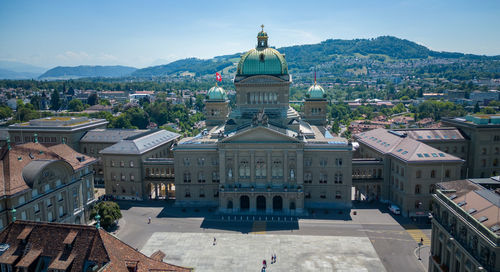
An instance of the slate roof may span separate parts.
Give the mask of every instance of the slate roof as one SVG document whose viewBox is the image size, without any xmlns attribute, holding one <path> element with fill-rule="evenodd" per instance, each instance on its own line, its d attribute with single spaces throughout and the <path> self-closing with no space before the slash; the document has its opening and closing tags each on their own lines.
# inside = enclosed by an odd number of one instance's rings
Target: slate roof
<svg viewBox="0 0 500 272">
<path fill-rule="evenodd" d="M 409 138 L 420 141 L 437 141 L 448 140 L 453 141 L 453 140 L 457 141 L 461 141 L 466 140 L 457 128 L 437 128 L 435 129 L 412 129 L 404 130 L 407 134 Z"/>
<path fill-rule="evenodd" d="M 135 135 L 124 139 L 115 144 L 104 149 L 98 153 L 105 154 L 142 154 L 157 147 L 166 143 L 174 140 L 180 137 L 181 135 L 176 133 L 160 129 L 153 129 L 140 134 Z"/>
<path fill-rule="evenodd" d="M 42 167 L 49 161 L 66 161 L 75 170 L 79 169 L 95 162 L 95 158 L 83 155 L 75 151 L 65 144 L 61 144 L 47 147 L 39 143 L 26 143 L 19 145 L 15 145 L 9 150 L 6 148 L 2 149 L 0 155 L 0 196 L 11 195 L 30 188 L 23 176 L 23 169 L 32 162 L 36 162 L 29 167 L 32 168 L 30 172 L 35 172 L 35 166 Z M 81 157 L 81 161 L 76 158 Z"/>
<path fill-rule="evenodd" d="M 103 143 L 116 143 L 124 139 L 143 133 L 147 132 L 149 130 L 127 129 L 94 129 L 89 131 L 81 138 L 80 143 L 90 143 L 94 142 Z"/>
<path fill-rule="evenodd" d="M 380 128 L 354 135 L 355 139 L 359 142 L 371 147 L 383 154 L 388 154 L 408 162 L 429 162 L 433 161 L 448 162 L 454 162 L 459 163 L 464 161 L 459 158 L 443 152 L 426 144 L 408 137 L 404 131 L 390 131 Z"/>
<path fill-rule="evenodd" d="M 0 257 L 0 263 L 11 264 L 15 267 L 26 267 L 37 264 L 41 258 L 46 258 L 48 262 L 48 269 L 54 269 L 70 271 L 88 271 L 83 269 L 97 267 L 91 271 L 117 272 L 135 271 L 139 272 L 162 271 L 191 271 L 192 269 L 182 267 L 166 263 L 160 260 L 148 257 L 101 229 L 92 226 L 54 223 L 44 223 L 18 220 L 7 226 L 0 234 L 0 243 L 9 247 Z"/>
</svg>

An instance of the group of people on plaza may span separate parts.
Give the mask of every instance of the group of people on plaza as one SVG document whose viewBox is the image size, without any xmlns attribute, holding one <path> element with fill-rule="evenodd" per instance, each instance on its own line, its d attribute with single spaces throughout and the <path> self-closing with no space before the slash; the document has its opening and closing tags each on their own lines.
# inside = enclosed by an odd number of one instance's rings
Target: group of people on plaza
<svg viewBox="0 0 500 272">
<path fill-rule="evenodd" d="M 271 259 L 271 264 L 273 264 L 277 262 L 276 255 L 277 254 L 272 254 Z M 263 266 L 261 271 L 264 272 L 266 271 L 267 266 L 267 262 L 264 258 L 263 262 Z"/>
</svg>

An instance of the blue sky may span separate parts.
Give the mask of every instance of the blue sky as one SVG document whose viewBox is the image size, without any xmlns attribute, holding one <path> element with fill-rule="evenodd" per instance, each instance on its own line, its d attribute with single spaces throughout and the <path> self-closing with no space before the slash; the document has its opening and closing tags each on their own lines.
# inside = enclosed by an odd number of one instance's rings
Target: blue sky
<svg viewBox="0 0 500 272">
<path fill-rule="evenodd" d="M 257 33 L 263 23 L 270 37 L 270 44 L 277 47 L 299 44 L 316 43 L 329 38 L 351 39 L 356 38 L 370 38 L 382 35 L 390 35 L 411 40 L 437 51 L 453 51 L 478 54 L 500 55 L 500 1 L 430 0 L 384 1 L 365 0 L 351 1 L 204 1 L 115 0 L 105 1 L 51 1 L 0 0 L 0 60 L 16 61 L 49 68 L 59 65 L 125 65 L 143 67 L 160 64 L 187 57 L 209 58 L 214 56 L 245 51 L 255 46 Z"/>
</svg>

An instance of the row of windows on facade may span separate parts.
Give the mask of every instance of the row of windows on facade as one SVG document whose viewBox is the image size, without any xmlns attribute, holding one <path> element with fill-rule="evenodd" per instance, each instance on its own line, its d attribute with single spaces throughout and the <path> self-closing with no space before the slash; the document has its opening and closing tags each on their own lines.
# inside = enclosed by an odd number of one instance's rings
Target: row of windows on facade
<svg viewBox="0 0 500 272">
<path fill-rule="evenodd" d="M 185 189 L 185 192 L 184 197 L 186 198 L 190 198 L 191 196 L 191 192 L 189 189 Z M 342 195 L 341 191 L 336 191 L 335 195 L 335 199 L 342 199 Z M 205 196 L 205 191 L 202 189 L 200 189 L 199 192 L 199 196 L 200 198 L 204 198 L 206 195 Z M 327 198 L 327 193 L 325 192 L 321 192 L 319 195 L 320 198 L 325 199 Z M 213 197 L 219 197 L 219 191 L 218 189 L 214 189 L 213 192 Z M 304 197 L 308 199 L 312 198 L 312 196 L 311 192 L 306 192 L 304 195 Z"/>
<path fill-rule="evenodd" d="M 43 143 L 56 143 L 57 141 L 57 137 L 36 137 L 38 142 Z M 24 136 L 24 142 L 26 143 L 31 142 L 35 142 L 35 137 L 33 136 Z M 20 136 L 15 136 L 13 140 L 17 143 L 21 142 L 21 140 Z M 62 137 L 62 142 L 68 143 L 67 142 L 67 137 Z"/>
<path fill-rule="evenodd" d="M 378 178 L 382 178 L 382 169 L 353 169 L 352 172 L 352 178 L 355 179 L 361 179 Z"/>
<path fill-rule="evenodd" d="M 311 108 L 310 114 L 313 115 L 321 115 L 322 113 L 322 109 L 320 108 Z"/>
<path fill-rule="evenodd" d="M 161 176 L 173 176 L 175 173 L 174 168 L 146 168 L 146 176 L 150 177 Z"/>
<path fill-rule="evenodd" d="M 343 174 L 340 172 L 335 173 L 333 182 L 336 184 L 342 184 L 343 178 Z M 319 183 L 324 184 L 328 183 L 328 175 L 325 173 L 319 173 Z M 304 183 L 312 183 L 313 179 L 313 174 L 310 172 L 306 172 L 304 175 Z M 191 183 L 191 172 L 185 172 L 182 180 L 186 183 Z M 216 183 L 220 182 L 219 172 L 214 171 L 212 174 L 212 182 Z M 205 183 L 206 181 L 205 176 L 203 172 L 198 172 L 198 183 Z M 289 179 L 294 181 L 295 177 L 294 170 L 291 169 Z M 240 178 L 241 177 L 249 177 L 249 172 L 247 176 L 246 169 L 244 173 L 242 173 L 240 168 Z M 255 174 L 258 177 L 265 177 L 266 175 L 261 172 Z M 272 177 L 283 177 L 278 175 L 283 173 L 279 171 L 276 176 Z M 228 174 L 228 178 L 232 178 L 232 174 Z M 232 169 L 229 169 L 228 173 L 231 173 Z M 243 176 L 241 174 L 245 174 Z"/>
<path fill-rule="evenodd" d="M 43 191 L 42 195 L 50 192 L 54 189 L 51 187 L 51 183 L 46 183 L 43 188 L 44 191 Z M 33 188 L 31 191 L 31 199 L 34 199 L 40 196 L 41 196 L 37 188 Z M 25 196 L 21 195 L 18 199 L 18 204 L 19 206 L 25 204 L 26 202 Z M 55 183 L 55 190 L 63 185 L 61 180 L 59 178 Z M 90 192 L 90 188 L 91 184 L 89 179 L 86 179 L 86 183 L 85 184 L 88 192 Z M 58 193 L 59 196 L 62 193 Z"/>
<path fill-rule="evenodd" d="M 398 165 L 397 164 L 395 168 L 393 164 L 392 169 L 393 172 L 395 169 L 396 174 L 398 174 L 403 177 L 405 176 L 405 168 L 401 167 Z M 436 170 L 432 170 L 428 173 L 430 174 L 429 177 L 432 178 L 436 178 Z M 447 178 L 451 177 L 451 171 L 450 169 L 446 169 L 444 175 Z M 416 173 L 415 177 L 418 178 L 422 178 L 422 170 L 417 170 Z"/>
<path fill-rule="evenodd" d="M 261 168 L 266 167 L 266 160 L 264 159 L 257 159 L 256 162 L 256 166 Z M 319 162 L 319 166 L 326 167 L 328 164 L 328 159 L 324 158 L 322 158 Z M 201 157 L 196 160 L 198 161 L 197 162 L 198 166 L 204 166 L 205 164 L 205 157 Z M 305 158 L 304 161 L 304 166 L 312 166 L 312 158 Z M 190 166 L 191 164 L 191 159 L 189 158 L 184 158 L 183 161 L 184 166 Z M 336 158 L 335 161 L 335 165 L 340 166 L 342 165 L 342 158 Z M 246 160 L 241 160 L 239 165 L 248 165 L 250 161 Z M 282 160 L 276 159 L 272 161 L 272 164 L 282 164 Z M 212 158 L 212 165 L 218 165 L 218 159 L 216 158 Z M 228 159 L 226 166 L 227 165 L 231 165 L 232 163 L 232 159 Z"/>
<path fill-rule="evenodd" d="M 437 207 L 437 219 L 450 233 L 463 247 L 465 249 L 485 267 L 494 267 L 496 262 L 496 256 L 495 252 L 490 250 L 487 246 L 479 242 L 478 236 L 471 230 L 469 234 L 468 228 L 465 224 L 457 220 L 455 216 L 450 216 L 446 210 L 439 214 L 439 207 Z M 441 258 L 442 250 L 441 242 L 437 239 L 438 243 L 434 250 L 436 250 L 433 255 Z M 437 236 L 444 239 L 444 233 L 436 229 L 438 233 Z M 443 264 L 447 262 L 447 260 L 443 260 Z"/>
<path fill-rule="evenodd" d="M 114 173 L 111 173 L 111 179 L 112 181 L 116 181 L 120 180 L 123 181 L 127 181 L 126 176 L 125 174 L 121 173 L 120 176 L 118 176 Z M 129 181 L 135 181 L 135 176 L 133 174 L 129 174 Z"/>
<path fill-rule="evenodd" d="M 48 198 L 43 201 L 38 202 L 33 205 L 33 211 L 34 215 L 39 214 L 41 210 L 41 206 L 45 206 L 47 209 L 48 221 L 52 221 L 51 218 L 52 211 L 51 210 L 54 204 L 52 198 Z M 78 188 L 74 188 L 71 193 L 72 193 L 71 197 L 73 201 L 73 210 L 75 211 L 81 209 L 82 203 L 80 203 L 80 197 Z M 58 204 L 58 208 L 61 218 L 66 214 L 65 209 L 63 201 L 66 194 L 65 192 L 61 192 L 56 195 L 56 200 Z M 87 202 L 94 199 L 92 191 L 87 191 Z M 26 211 L 21 211 L 21 218 L 26 221 Z"/>
<path fill-rule="evenodd" d="M 498 147 L 494 147 L 494 150 L 493 148 L 492 150 L 490 146 L 489 148 L 483 147 L 482 150 L 481 154 L 484 155 L 488 155 L 488 149 L 491 149 L 492 151 L 492 154 L 500 154 L 500 148 Z"/>
<path fill-rule="evenodd" d="M 247 93 L 247 104 L 277 104 L 278 102 L 278 95 L 277 93 L 259 92 L 249 92 L 251 93 Z"/>
<path fill-rule="evenodd" d="M 404 183 L 403 181 L 399 181 L 396 177 L 395 181 L 393 178 L 391 181 L 391 185 L 396 188 L 402 191 L 404 191 Z M 418 184 L 416 184 L 414 188 L 414 194 L 421 194 L 422 192 L 422 185 Z M 430 186 L 429 184 L 429 194 L 431 194 L 435 193 L 436 186 L 435 184 L 431 184 Z"/>
</svg>

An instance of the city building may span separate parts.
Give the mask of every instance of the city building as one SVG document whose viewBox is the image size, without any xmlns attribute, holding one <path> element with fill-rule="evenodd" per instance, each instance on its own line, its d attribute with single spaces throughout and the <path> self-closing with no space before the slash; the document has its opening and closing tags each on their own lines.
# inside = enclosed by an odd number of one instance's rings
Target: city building
<svg viewBox="0 0 500 272">
<path fill-rule="evenodd" d="M 208 128 L 199 135 L 182 139 L 174 148 L 176 206 L 213 206 L 223 213 L 303 214 L 307 212 L 307 208 L 351 208 L 351 170 L 352 146 L 346 139 L 332 136 L 323 125 L 326 121 L 326 101 L 323 88 L 315 83 L 308 91 L 305 105 L 306 111 L 302 117 L 289 104 L 289 90 L 291 79 L 285 57 L 276 50 L 268 46 L 268 34 L 262 30 L 257 36 L 257 46 L 243 55 L 238 64 L 234 82 L 236 90 L 236 104 L 226 117 L 226 91 L 219 87 L 213 88 L 209 91 L 206 104 L 210 113 L 213 109 L 220 114 L 216 115 L 207 122 Z"/>
<path fill-rule="evenodd" d="M 108 123 L 105 119 L 92 119 L 85 117 L 66 117 L 49 117 L 31 120 L 28 122 L 12 124 L 8 128 L 10 139 L 13 143 L 17 144 L 33 142 L 35 137 L 37 137 L 39 142 L 47 146 L 65 143 L 75 150 L 80 150 L 79 144 L 80 140 L 87 131 L 97 128 L 105 128 Z"/>
<path fill-rule="evenodd" d="M 167 255 L 160 251 L 156 251 L 149 258 L 104 230 L 91 226 L 54 223 L 46 223 L 17 220 L 6 227 L 0 234 L 0 271 L 57 271 L 80 272 L 78 271 L 128 272 L 132 271 L 143 272 L 192 271 L 192 269 L 165 263 L 162 259 Z"/>
<path fill-rule="evenodd" d="M 95 202 L 94 193 L 92 165 L 97 160 L 76 152 L 67 145 L 61 144 L 47 147 L 37 142 L 36 136 L 34 142 L 11 146 L 9 141 L 6 148 L 1 151 L 0 170 L 0 226 L 2 228 L 12 221 L 13 210 L 18 218 L 26 220 L 73 223 L 77 224 L 86 223 L 91 206 Z"/>
<path fill-rule="evenodd" d="M 115 144 L 124 139 L 143 133 L 147 132 L 147 130 L 129 129 L 106 129 L 101 128 L 88 131 L 80 140 L 80 153 L 97 158 L 97 162 L 93 165 L 94 173 L 94 182 L 96 187 L 104 187 L 104 165 L 101 156 L 99 152 L 104 149 Z"/>
<path fill-rule="evenodd" d="M 120 199 L 138 200 L 142 200 L 154 198 L 165 198 L 169 197 L 169 192 L 173 193 L 175 189 L 173 182 L 174 171 L 173 164 L 172 153 L 171 149 L 173 145 L 180 136 L 179 134 L 159 129 L 153 129 L 138 133 L 129 130 L 132 135 L 121 140 L 115 144 L 104 148 L 97 153 L 101 156 L 106 194 L 112 195 Z M 98 137 L 107 135 L 108 131 L 97 131 L 95 135 L 102 135 Z M 99 145 L 94 147 L 97 152 Z M 116 136 L 116 132 L 109 132 Z M 116 137 L 121 137 L 122 134 Z"/>
<path fill-rule="evenodd" d="M 474 178 L 496 176 L 500 174 L 500 115 L 469 115 L 465 117 L 453 118 L 442 118 L 443 126 L 456 127 L 467 141 L 468 145 L 465 149 L 466 159 L 466 173 L 462 177 Z"/>
<path fill-rule="evenodd" d="M 487 92 L 475 91 L 471 93 L 470 94 L 470 99 L 475 103 L 479 103 L 479 105 L 488 105 L 490 101 L 496 101 L 500 100 L 500 92 L 497 90 L 490 90 Z"/>
<path fill-rule="evenodd" d="M 465 271 L 469 272 L 486 271 L 500 271 L 500 195 L 498 178 L 494 179 L 460 180 L 438 183 L 434 197 L 432 228 L 431 254 L 429 261 L 429 272 L 446 271 Z M 495 186 L 496 190 L 490 190 L 489 186 Z"/>
<path fill-rule="evenodd" d="M 373 130 L 354 135 L 355 140 L 359 143 L 359 148 L 356 152 L 352 167 L 353 185 L 355 189 L 355 199 L 362 200 L 362 196 L 368 199 L 374 199 L 395 204 L 399 206 L 403 215 L 413 217 L 425 217 L 432 209 L 432 193 L 434 192 L 436 183 L 460 178 L 460 170 L 463 160 L 426 144 L 412 139 L 406 132 L 381 129 Z"/>
</svg>

